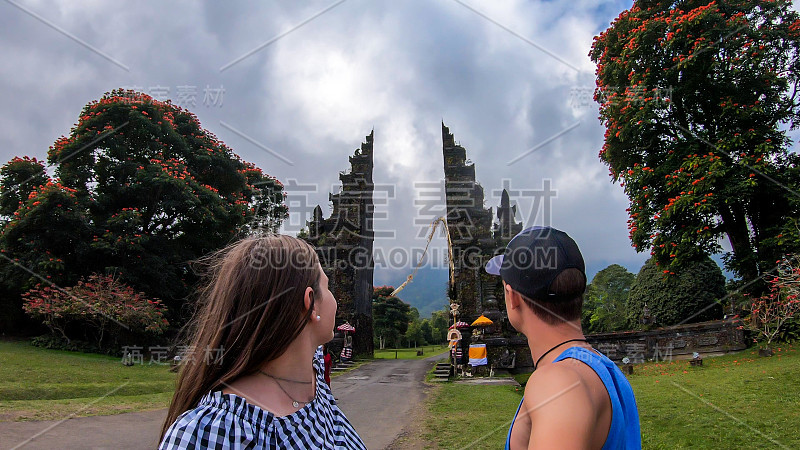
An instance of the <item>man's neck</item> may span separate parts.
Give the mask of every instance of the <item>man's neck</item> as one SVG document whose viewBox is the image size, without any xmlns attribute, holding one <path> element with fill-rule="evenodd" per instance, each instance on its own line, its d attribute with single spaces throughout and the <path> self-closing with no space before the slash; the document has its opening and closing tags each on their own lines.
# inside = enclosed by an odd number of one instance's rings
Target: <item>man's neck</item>
<svg viewBox="0 0 800 450">
<path fill-rule="evenodd" d="M 563 350 L 573 346 L 581 346 L 581 342 L 564 343 L 571 340 L 585 339 L 579 323 L 570 322 L 555 326 L 548 325 L 544 323 L 540 322 L 530 327 L 525 334 L 528 339 L 528 343 L 531 353 L 534 362 L 539 361 L 537 368 L 542 365 L 552 362 Z"/>
</svg>

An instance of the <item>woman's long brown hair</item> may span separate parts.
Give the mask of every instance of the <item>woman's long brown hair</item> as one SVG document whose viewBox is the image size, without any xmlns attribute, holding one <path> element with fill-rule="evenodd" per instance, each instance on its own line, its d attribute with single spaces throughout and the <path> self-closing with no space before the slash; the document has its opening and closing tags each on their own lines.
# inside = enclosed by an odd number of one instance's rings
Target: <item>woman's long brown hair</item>
<svg viewBox="0 0 800 450">
<path fill-rule="evenodd" d="M 312 312 L 313 306 L 306 311 L 303 299 L 306 288 L 311 286 L 318 295 L 320 271 L 318 258 L 312 247 L 303 241 L 289 236 L 271 235 L 245 238 L 198 261 L 207 269 L 206 280 L 199 290 L 199 298 L 195 315 L 189 325 L 188 351 L 183 357 L 175 391 L 161 434 L 162 438 L 171 425 L 182 413 L 195 407 L 204 394 L 217 390 L 241 376 L 253 373 L 266 362 L 278 358 L 301 332 Z M 216 352 L 221 352 L 221 360 L 215 361 Z"/>
</svg>

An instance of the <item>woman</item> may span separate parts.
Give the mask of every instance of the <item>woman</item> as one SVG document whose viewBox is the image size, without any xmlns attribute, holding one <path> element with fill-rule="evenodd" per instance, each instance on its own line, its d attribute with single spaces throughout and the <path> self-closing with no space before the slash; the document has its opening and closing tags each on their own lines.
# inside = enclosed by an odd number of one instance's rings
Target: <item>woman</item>
<svg viewBox="0 0 800 450">
<path fill-rule="evenodd" d="M 178 384 L 162 432 L 161 448 L 365 448 L 362 441 L 338 407 L 323 377 L 324 369 L 321 345 L 332 339 L 337 303 L 328 288 L 328 280 L 312 247 L 303 241 L 287 236 L 248 237 L 212 255 L 209 281 L 200 291 L 199 309 L 193 322 L 193 336 L 178 379 Z"/>
</svg>

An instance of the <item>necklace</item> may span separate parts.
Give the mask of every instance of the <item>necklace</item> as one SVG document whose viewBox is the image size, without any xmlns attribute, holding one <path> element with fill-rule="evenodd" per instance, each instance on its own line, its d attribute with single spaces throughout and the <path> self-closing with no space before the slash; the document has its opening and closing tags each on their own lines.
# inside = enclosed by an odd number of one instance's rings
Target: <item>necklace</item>
<svg viewBox="0 0 800 450">
<path fill-rule="evenodd" d="M 285 379 L 273 376 L 263 371 L 259 370 L 260 373 L 270 378 L 274 379 L 279 387 L 290 400 L 292 400 L 292 406 L 296 408 L 300 408 L 300 404 L 306 405 L 310 403 L 313 399 L 309 401 L 305 402 L 294 399 L 285 389 L 282 385 L 278 380 L 281 380 L 298 383 L 310 384 L 311 382 L 300 381 Z"/>
<path fill-rule="evenodd" d="M 571 339 L 562 342 L 551 348 L 541 355 L 534 364 L 534 370 L 533 368 L 534 372 L 538 366 L 540 361 L 548 354 L 560 346 L 567 343 L 572 342 L 589 342 L 585 339 Z"/>
<path fill-rule="evenodd" d="M 313 382 L 311 381 L 302 381 L 289 379 L 275 376 L 267 373 L 261 370 L 258 371 L 264 375 L 277 380 L 302 384 L 310 384 Z"/>
</svg>

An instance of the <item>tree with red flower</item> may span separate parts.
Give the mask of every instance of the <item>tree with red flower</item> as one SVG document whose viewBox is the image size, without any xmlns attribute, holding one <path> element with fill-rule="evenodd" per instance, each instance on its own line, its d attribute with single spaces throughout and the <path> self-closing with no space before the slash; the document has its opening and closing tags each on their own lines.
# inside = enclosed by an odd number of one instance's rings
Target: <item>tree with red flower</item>
<svg viewBox="0 0 800 450">
<path fill-rule="evenodd" d="M 162 298 L 172 313 L 189 310 L 182 307 L 197 280 L 188 262 L 225 245 L 241 234 L 249 233 L 255 223 L 275 231 L 287 215 L 282 185 L 253 164 L 243 160 L 208 130 L 202 128 L 196 116 L 187 110 L 134 91 L 116 89 L 84 107 L 75 126 L 48 150 L 48 163 L 55 169 L 53 179 L 47 176 L 43 164 L 33 159 L 15 158 L 0 169 L 0 214 L 7 217 L 0 236 L 0 248 L 7 258 L 0 258 L 0 297 L 13 304 L 1 306 L 5 310 L 18 310 L 18 315 L 5 313 L 10 330 L 21 314 L 20 294 L 42 281 L 39 276 L 62 286 L 71 286 L 92 273 L 119 273 L 122 281 L 149 296 Z"/>
<path fill-rule="evenodd" d="M 147 298 L 143 293 L 135 291 L 112 276 L 104 276 L 93 274 L 79 281 L 75 286 L 61 289 L 39 284 L 23 294 L 25 312 L 33 317 L 42 321 L 50 330 L 69 342 L 70 337 L 66 331 L 68 326 L 76 323 L 81 325 L 84 333 L 83 338 L 94 343 L 102 350 L 119 345 L 118 339 L 120 331 L 124 329 L 135 332 L 160 334 L 167 329 L 168 321 L 164 317 L 165 309 L 160 300 Z M 113 344 L 108 343 L 103 339 L 111 335 Z"/>
<path fill-rule="evenodd" d="M 748 306 L 750 317 L 744 322 L 745 326 L 758 334 L 758 339 L 765 343 L 764 349 L 771 354 L 771 344 L 780 334 L 785 324 L 790 320 L 800 315 L 800 263 L 797 255 L 785 257 L 779 262 L 777 275 L 769 279 L 769 291 L 761 297 L 753 299 Z"/>
<path fill-rule="evenodd" d="M 600 118 L 607 129 L 600 159 L 609 166 L 612 180 L 621 182 L 630 201 L 628 222 L 632 244 L 639 252 L 649 249 L 667 275 L 704 254 L 722 253 L 721 239 L 727 237 L 733 252 L 724 256 L 727 268 L 746 281 L 755 280 L 772 269 L 780 254 L 800 249 L 800 237 L 795 225 L 800 214 L 800 178 L 797 155 L 788 151 L 791 143 L 785 128 L 797 126 L 800 110 L 797 94 L 800 83 L 800 17 L 789 0 L 689 1 L 637 1 L 595 39 L 589 56 L 597 63 L 595 100 L 600 103 Z M 754 283 L 755 293 L 764 288 Z"/>
</svg>

